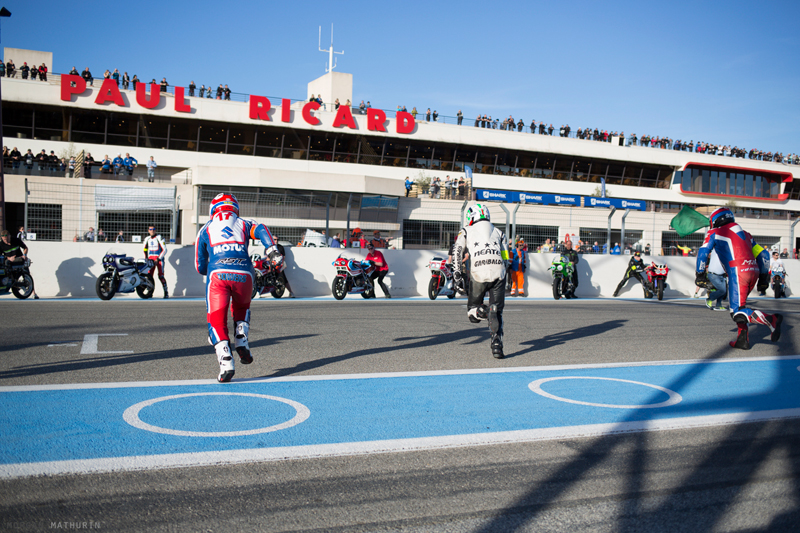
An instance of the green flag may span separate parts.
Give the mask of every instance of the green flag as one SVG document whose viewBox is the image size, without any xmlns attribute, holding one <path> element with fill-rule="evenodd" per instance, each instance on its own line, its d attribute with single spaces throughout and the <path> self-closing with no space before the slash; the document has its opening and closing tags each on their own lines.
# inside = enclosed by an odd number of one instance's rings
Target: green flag
<svg viewBox="0 0 800 533">
<path fill-rule="evenodd" d="M 710 225 L 709 219 L 689 206 L 684 206 L 680 212 L 672 219 L 670 224 L 673 229 L 677 232 L 679 236 L 684 237 L 702 228 Z"/>
</svg>

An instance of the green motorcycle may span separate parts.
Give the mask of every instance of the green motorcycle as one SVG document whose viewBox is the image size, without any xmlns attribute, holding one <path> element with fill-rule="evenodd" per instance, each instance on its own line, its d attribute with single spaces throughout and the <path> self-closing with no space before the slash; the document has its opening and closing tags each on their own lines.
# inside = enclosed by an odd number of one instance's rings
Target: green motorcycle
<svg viewBox="0 0 800 533">
<path fill-rule="evenodd" d="M 562 295 L 568 299 L 572 298 L 575 288 L 572 279 L 574 266 L 566 257 L 559 255 L 554 258 L 550 268 L 553 278 L 552 286 L 554 299 L 559 300 Z"/>
</svg>

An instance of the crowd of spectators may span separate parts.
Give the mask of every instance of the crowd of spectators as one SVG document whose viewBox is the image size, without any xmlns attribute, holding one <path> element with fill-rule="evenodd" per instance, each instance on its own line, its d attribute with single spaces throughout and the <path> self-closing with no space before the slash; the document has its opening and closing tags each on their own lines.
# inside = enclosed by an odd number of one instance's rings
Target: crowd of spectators
<svg viewBox="0 0 800 533">
<path fill-rule="evenodd" d="M 34 80 L 47 81 L 48 68 L 45 63 L 41 63 L 38 67 L 34 64 L 31 68 L 25 61 L 23 64 L 18 70 L 14 63 L 12 58 L 7 61 L 9 62 L 4 63 L 0 60 L 0 77 L 16 78 L 17 72 L 19 72 L 21 79 L 29 79 Z"/>
<path fill-rule="evenodd" d="M 54 176 L 79 177 L 75 175 L 75 171 L 78 166 L 76 156 L 59 157 L 52 149 L 49 154 L 43 149 L 35 155 L 30 148 L 23 155 L 16 146 L 9 150 L 8 146 L 4 146 L 2 155 L 4 167 L 11 169 L 23 169 L 31 172 L 36 165 L 39 174 L 50 174 Z M 92 179 L 93 168 L 97 168 L 100 174 L 117 177 L 126 175 L 132 177 L 135 169 L 139 166 L 138 160 L 127 152 L 124 157 L 119 153 L 113 159 L 106 155 L 98 161 L 93 158 L 91 153 L 86 152 L 82 165 L 84 177 Z M 147 170 L 148 181 L 152 182 L 155 178 L 155 170 L 158 166 L 152 155 L 144 164 Z"/>
</svg>

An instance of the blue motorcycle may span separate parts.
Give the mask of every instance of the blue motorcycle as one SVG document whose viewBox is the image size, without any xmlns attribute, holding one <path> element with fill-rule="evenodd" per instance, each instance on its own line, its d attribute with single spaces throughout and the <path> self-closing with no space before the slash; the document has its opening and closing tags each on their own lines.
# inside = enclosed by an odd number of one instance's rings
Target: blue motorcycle
<svg viewBox="0 0 800 533">
<path fill-rule="evenodd" d="M 153 260 L 137 259 L 121 254 L 108 252 L 103 258 L 102 263 L 105 270 L 98 278 L 96 284 L 96 293 L 101 300 L 111 300 L 116 293 L 130 293 L 136 291 L 140 298 L 147 299 L 152 297 L 155 288 L 152 272 L 155 266 Z"/>
<path fill-rule="evenodd" d="M 786 297 L 785 290 L 785 269 L 781 267 L 777 267 L 771 271 L 770 275 L 772 283 L 772 288 L 774 292 L 774 297 L 777 299 L 781 297 Z"/>
</svg>

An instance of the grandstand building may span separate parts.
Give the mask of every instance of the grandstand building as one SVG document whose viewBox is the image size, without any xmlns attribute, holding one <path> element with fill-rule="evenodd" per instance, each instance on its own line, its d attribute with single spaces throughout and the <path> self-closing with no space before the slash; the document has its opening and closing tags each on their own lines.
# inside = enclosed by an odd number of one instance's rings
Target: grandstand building
<svg viewBox="0 0 800 533">
<path fill-rule="evenodd" d="M 681 240 L 669 229 L 669 221 L 684 204 L 703 208 L 728 203 L 746 220 L 746 228 L 765 245 L 796 249 L 794 224 L 800 211 L 800 166 L 722 156 L 627 145 L 615 138 L 606 142 L 476 127 L 469 118 L 461 124 L 426 121 L 425 116 L 351 107 L 253 95 L 240 102 L 190 96 L 184 87 L 172 87 L 165 93 L 158 87 L 140 83 L 136 90 L 123 90 L 110 80 L 95 79 L 91 86 L 78 76 L 50 75 L 47 82 L 2 77 L 3 145 L 24 154 L 29 150 L 76 160 L 73 174 L 51 166 L 4 163 L 8 228 L 24 225 L 41 240 L 80 240 L 89 227 L 103 229 L 108 241 L 121 232 L 127 242 L 154 223 L 177 243 L 193 244 L 197 229 L 206 221 L 209 200 L 219 192 L 232 191 L 240 198 L 243 215 L 266 223 L 281 240 L 298 243 L 307 229 L 344 234 L 358 226 L 366 235 L 377 229 L 397 248 L 447 249 L 458 230 L 465 198 L 431 198 L 427 184 L 435 178 L 465 179 L 464 197 L 489 202 L 494 221 L 533 245 L 575 234 L 586 243 L 618 242 L 635 247 L 646 243 L 665 253 L 677 243 L 697 246 L 703 233 Z M 321 94 L 324 102 L 353 100 L 351 76 L 332 72 L 309 84 L 309 94 Z M 96 162 L 128 153 L 139 162 L 134 172 L 102 173 L 96 164 L 87 170 L 84 160 L 90 152 Z M 144 164 L 152 157 L 158 166 L 150 178 Z M 407 177 L 417 182 L 408 198 L 403 184 Z"/>
</svg>

